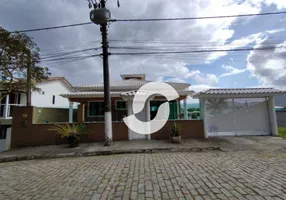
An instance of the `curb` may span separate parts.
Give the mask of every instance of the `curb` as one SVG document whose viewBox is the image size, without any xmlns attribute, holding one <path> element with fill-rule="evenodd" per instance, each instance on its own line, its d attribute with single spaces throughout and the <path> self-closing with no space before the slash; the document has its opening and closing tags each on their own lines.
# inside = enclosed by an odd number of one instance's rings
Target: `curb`
<svg viewBox="0 0 286 200">
<path fill-rule="evenodd" d="M 98 156 L 110 155 L 127 154 L 133 154 L 148 153 L 169 152 L 195 152 L 210 151 L 214 150 L 215 151 L 223 151 L 218 147 L 210 147 L 204 148 L 194 147 L 192 148 L 162 148 L 142 149 L 118 150 L 96 151 L 98 152 L 83 152 L 63 153 L 59 153 L 51 155 L 35 155 L 7 157 L 0 158 L 0 163 L 19 161 L 32 160 L 52 159 L 63 158 L 81 157 Z"/>
</svg>

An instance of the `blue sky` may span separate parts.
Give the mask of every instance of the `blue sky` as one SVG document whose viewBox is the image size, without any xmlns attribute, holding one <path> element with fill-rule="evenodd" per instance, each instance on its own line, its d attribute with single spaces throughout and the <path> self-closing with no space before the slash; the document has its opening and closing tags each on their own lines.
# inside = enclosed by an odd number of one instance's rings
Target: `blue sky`
<svg viewBox="0 0 286 200">
<path fill-rule="evenodd" d="M 251 17 L 169 22 L 144 22 L 112 23 L 109 28 L 110 47 L 139 47 L 148 52 L 158 48 L 164 51 L 214 49 L 260 48 L 272 46 L 273 49 L 265 51 L 252 51 L 220 53 L 206 53 L 179 55 L 147 56 L 110 56 L 110 67 L 111 81 L 120 80 L 120 74 L 131 73 L 145 73 L 148 80 L 157 80 L 185 82 L 192 84 L 191 89 L 197 91 L 214 87 L 273 87 L 285 89 L 286 81 L 285 57 L 286 51 L 286 14 L 281 15 L 274 15 Z M 172 0 L 149 0 L 141 1 L 121 0 L 121 7 L 117 8 L 116 2 L 108 1 L 106 6 L 110 9 L 113 18 L 122 19 L 145 18 L 194 17 L 243 14 L 269 12 L 286 11 L 286 0 L 221 0 L 217 1 L 211 0 L 182 0 L 180 4 Z M 1 0 L 0 5 L 0 25 L 9 30 L 18 30 L 76 23 L 89 21 L 89 10 L 86 1 L 64 1 L 57 0 L 43 1 L 35 0 L 31 1 Z M 43 56 L 56 51 L 64 52 L 70 50 L 77 50 L 100 46 L 99 40 L 101 39 L 99 28 L 96 24 L 65 29 L 29 33 L 34 39 L 42 51 Z M 43 62 L 42 65 L 49 67 L 53 76 L 64 76 L 73 84 L 97 83 L 102 82 L 102 61 L 100 57 L 73 62 Z M 133 50 L 119 49 L 110 49 L 111 53 L 124 52 L 142 52 Z M 80 54 L 82 55 L 99 54 L 100 50 Z"/>
</svg>

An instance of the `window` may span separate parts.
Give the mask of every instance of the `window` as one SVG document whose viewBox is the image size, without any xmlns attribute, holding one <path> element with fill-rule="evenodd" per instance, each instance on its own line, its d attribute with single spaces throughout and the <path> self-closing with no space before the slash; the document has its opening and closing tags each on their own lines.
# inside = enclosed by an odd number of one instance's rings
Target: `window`
<svg viewBox="0 0 286 200">
<path fill-rule="evenodd" d="M 118 102 L 117 100 L 115 104 L 117 104 L 115 106 L 116 110 L 126 110 L 127 109 L 127 105 L 126 101 L 122 101 L 118 100 Z"/>
<path fill-rule="evenodd" d="M 91 117 L 99 117 L 104 116 L 104 102 L 89 102 L 88 105 L 88 116 Z"/>
<path fill-rule="evenodd" d="M 18 93 L 18 97 L 17 102 L 19 105 L 21 102 L 21 93 Z"/>
<path fill-rule="evenodd" d="M 52 103 L 54 106 L 55 102 L 55 95 L 53 95 L 52 99 Z"/>
</svg>

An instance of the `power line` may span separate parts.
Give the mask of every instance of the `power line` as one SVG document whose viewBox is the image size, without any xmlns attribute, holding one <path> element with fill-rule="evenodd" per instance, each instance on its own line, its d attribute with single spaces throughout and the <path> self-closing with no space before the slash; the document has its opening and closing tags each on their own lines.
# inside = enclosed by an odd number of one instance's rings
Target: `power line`
<svg viewBox="0 0 286 200">
<path fill-rule="evenodd" d="M 274 15 L 286 14 L 286 11 L 282 11 L 280 12 L 269 12 L 265 13 L 249 14 L 231 15 L 214 16 L 202 17 L 196 17 L 178 18 L 160 18 L 134 19 L 112 19 L 109 21 L 114 22 L 141 22 L 158 21 L 177 21 L 190 20 L 194 20 L 211 19 L 229 18 L 240 17 L 246 17 L 257 16 Z"/>
<path fill-rule="evenodd" d="M 155 52 L 148 52 L 124 53 L 111 53 L 111 55 L 147 55 L 164 54 L 180 54 L 197 53 L 215 52 L 220 52 L 239 51 L 243 51 L 260 50 L 269 50 L 279 48 L 283 48 L 281 47 L 264 47 L 260 48 L 247 48 L 229 49 L 219 49 L 207 50 L 203 50 L 185 51 L 175 51 Z"/>
<path fill-rule="evenodd" d="M 96 43 L 100 43 L 102 41 L 98 40 L 94 41 L 95 40 L 87 42 L 86 42 L 75 45 L 75 44 L 70 45 L 72 44 L 66 45 L 61 45 L 61 47 L 56 48 L 44 49 L 42 50 L 41 48 L 41 53 L 47 53 L 47 54 L 59 52 L 63 51 L 64 48 L 69 49 L 75 49 L 75 50 L 78 49 L 78 47 L 84 47 L 90 45 L 92 45 Z M 76 47 L 76 49 L 74 48 Z"/>
<path fill-rule="evenodd" d="M 80 26 L 92 24 L 92 22 L 85 22 L 83 23 L 79 23 L 66 25 L 56 26 L 42 28 L 32 29 L 23 30 L 10 32 L 11 33 L 18 33 L 31 32 L 40 31 L 47 30 L 56 29 L 67 28 L 71 27 Z"/>
<path fill-rule="evenodd" d="M 139 19 L 111 19 L 110 22 L 137 22 L 164 21 L 177 21 L 194 20 L 213 19 L 229 18 L 240 17 L 262 16 L 271 15 L 277 15 L 286 14 L 286 11 L 283 11 L 279 12 L 271 12 L 252 14 L 230 15 L 221 16 L 217 16 L 197 17 L 177 18 L 159 18 Z M 31 32 L 49 30 L 56 29 L 67 28 L 71 27 L 87 25 L 92 24 L 92 22 L 82 22 L 84 23 L 79 23 L 66 25 L 56 26 L 42 28 L 30 29 L 16 31 L 10 32 L 13 33 L 18 33 Z"/>
<path fill-rule="evenodd" d="M 56 61 L 70 60 L 73 59 L 82 59 L 80 58 L 85 59 L 83 58 L 98 57 L 102 55 L 99 54 L 96 54 L 92 55 L 78 56 L 77 57 L 75 56 L 70 57 L 58 58 L 48 59 L 44 59 L 42 60 L 43 62 Z"/>
<path fill-rule="evenodd" d="M 44 59 L 58 57 L 66 56 L 69 55 L 74 54 L 81 53 L 94 50 L 95 51 L 96 51 L 102 47 L 95 47 L 97 48 L 81 49 L 82 50 L 68 51 L 58 52 L 56 53 L 44 54 L 43 60 Z"/>
</svg>

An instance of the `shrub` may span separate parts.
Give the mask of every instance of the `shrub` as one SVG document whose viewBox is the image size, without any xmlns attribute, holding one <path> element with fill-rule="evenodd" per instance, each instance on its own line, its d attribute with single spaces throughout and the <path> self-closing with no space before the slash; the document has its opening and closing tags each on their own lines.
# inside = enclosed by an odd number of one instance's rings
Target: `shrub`
<svg viewBox="0 0 286 200">
<path fill-rule="evenodd" d="M 78 142 L 81 135 L 85 134 L 89 134 L 88 133 L 87 127 L 83 124 L 75 124 L 69 125 L 71 124 L 67 124 L 63 125 L 55 125 L 54 128 L 53 128 L 49 130 L 54 131 L 63 138 L 67 138 L 68 139 L 70 148 L 72 148 L 78 146 Z"/>
<path fill-rule="evenodd" d="M 281 137 L 286 139 L 286 127 L 279 127 L 278 130 L 280 138 Z"/>
</svg>

